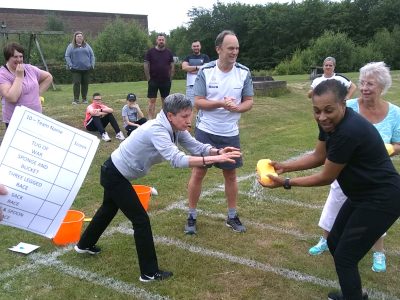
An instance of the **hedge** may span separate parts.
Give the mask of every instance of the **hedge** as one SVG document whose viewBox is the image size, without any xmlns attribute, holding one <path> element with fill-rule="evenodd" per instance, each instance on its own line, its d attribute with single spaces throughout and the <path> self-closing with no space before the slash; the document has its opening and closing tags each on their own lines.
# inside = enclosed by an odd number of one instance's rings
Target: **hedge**
<svg viewBox="0 0 400 300">
<path fill-rule="evenodd" d="M 125 82 L 141 81 L 145 81 L 144 69 L 143 68 L 143 63 L 123 62 L 116 62 L 110 63 L 98 62 L 91 74 L 91 83 Z M 48 67 L 49 71 L 53 76 L 55 84 L 66 84 L 71 83 L 71 74 L 64 64 L 49 64 Z M 186 79 L 186 73 L 181 68 L 181 64 L 175 64 L 175 74 L 174 79 Z M 44 67 L 39 65 L 38 68 L 44 69 Z"/>
</svg>

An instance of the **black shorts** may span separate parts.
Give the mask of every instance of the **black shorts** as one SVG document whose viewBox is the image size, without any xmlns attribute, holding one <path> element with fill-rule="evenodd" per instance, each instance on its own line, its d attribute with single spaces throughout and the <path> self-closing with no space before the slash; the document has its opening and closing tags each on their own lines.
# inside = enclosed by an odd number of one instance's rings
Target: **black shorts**
<svg viewBox="0 0 400 300">
<path fill-rule="evenodd" d="M 160 93 L 160 94 L 162 98 L 166 98 L 169 94 L 171 89 L 171 81 L 163 82 L 156 82 L 151 80 L 149 81 L 148 82 L 148 90 L 147 97 L 150 98 L 157 98 L 157 93 L 159 89 Z"/>
<path fill-rule="evenodd" d="M 218 149 L 223 148 L 230 146 L 235 147 L 240 149 L 240 142 L 239 135 L 235 136 L 223 136 L 215 135 L 208 133 L 196 128 L 195 133 L 195 139 L 203 143 L 209 144 Z M 221 169 L 232 170 L 240 167 L 244 164 L 241 157 L 235 159 L 236 163 L 232 164 L 233 163 L 214 163 L 213 165 L 218 168 Z M 208 165 L 211 167 L 212 165 Z"/>
</svg>

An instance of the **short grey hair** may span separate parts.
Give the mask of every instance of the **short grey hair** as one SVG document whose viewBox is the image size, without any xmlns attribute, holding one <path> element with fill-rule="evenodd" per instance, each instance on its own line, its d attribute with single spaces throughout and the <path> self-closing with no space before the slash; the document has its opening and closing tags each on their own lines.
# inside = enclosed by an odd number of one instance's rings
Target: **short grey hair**
<svg viewBox="0 0 400 300">
<path fill-rule="evenodd" d="M 171 94 L 165 98 L 163 108 L 164 113 L 166 114 L 169 112 L 175 115 L 181 111 L 189 108 L 192 110 L 193 106 L 191 100 L 187 98 L 184 94 L 178 93 L 173 93 L 175 94 Z"/>
<path fill-rule="evenodd" d="M 389 67 L 383 62 L 371 62 L 360 68 L 359 81 L 363 81 L 367 77 L 374 77 L 374 78 L 378 83 L 382 89 L 382 95 L 385 94 L 392 84 L 392 80 Z"/>
<path fill-rule="evenodd" d="M 215 42 L 215 46 L 218 47 L 220 47 L 222 44 L 225 37 L 225 36 L 230 35 L 236 36 L 236 35 L 233 31 L 229 30 L 225 30 L 221 32 L 217 35 Z"/>
<path fill-rule="evenodd" d="M 329 56 L 325 58 L 323 62 L 324 65 L 327 61 L 331 61 L 335 67 L 336 65 L 336 59 L 333 57 Z"/>
</svg>

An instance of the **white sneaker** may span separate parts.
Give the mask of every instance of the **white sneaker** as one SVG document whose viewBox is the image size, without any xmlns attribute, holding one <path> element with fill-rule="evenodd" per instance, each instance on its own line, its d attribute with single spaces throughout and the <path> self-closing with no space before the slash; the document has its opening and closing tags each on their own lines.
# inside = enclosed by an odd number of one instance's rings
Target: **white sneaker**
<svg viewBox="0 0 400 300">
<path fill-rule="evenodd" d="M 111 141 L 110 137 L 109 137 L 107 132 L 104 132 L 102 135 L 102 140 L 106 142 L 110 142 Z"/>
<path fill-rule="evenodd" d="M 116 134 L 116 138 L 122 141 L 125 139 L 124 134 L 123 135 L 122 131 L 121 131 Z"/>
<path fill-rule="evenodd" d="M 158 192 L 155 187 L 151 187 L 151 195 L 157 196 L 158 194 Z"/>
</svg>

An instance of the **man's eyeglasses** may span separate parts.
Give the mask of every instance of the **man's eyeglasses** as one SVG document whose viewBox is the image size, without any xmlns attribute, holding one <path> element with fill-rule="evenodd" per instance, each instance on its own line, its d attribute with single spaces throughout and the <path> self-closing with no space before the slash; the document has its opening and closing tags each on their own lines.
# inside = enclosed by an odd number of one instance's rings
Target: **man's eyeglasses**
<svg viewBox="0 0 400 300">
<path fill-rule="evenodd" d="M 94 98 L 93 100 L 97 101 L 101 101 L 103 99 L 101 98 Z"/>
</svg>

